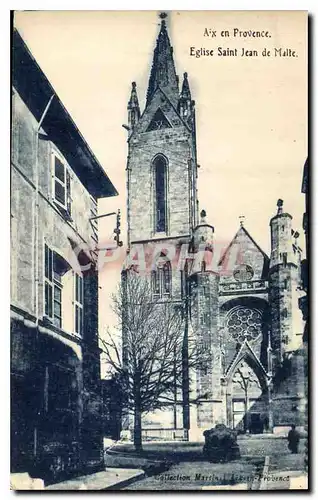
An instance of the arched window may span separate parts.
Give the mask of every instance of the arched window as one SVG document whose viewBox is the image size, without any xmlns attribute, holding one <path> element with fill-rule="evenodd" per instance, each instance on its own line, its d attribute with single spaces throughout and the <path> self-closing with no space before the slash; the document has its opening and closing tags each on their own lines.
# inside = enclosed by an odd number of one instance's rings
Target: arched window
<svg viewBox="0 0 318 500">
<path fill-rule="evenodd" d="M 155 232 L 167 232 L 167 222 L 166 195 L 166 160 L 162 156 L 158 156 L 154 161 L 155 191 L 154 195 L 155 201 Z"/>
<path fill-rule="evenodd" d="M 154 297 L 160 298 L 167 297 L 171 295 L 171 266 L 170 262 L 166 262 L 163 266 L 158 266 L 156 270 L 152 272 L 152 289 Z"/>
<path fill-rule="evenodd" d="M 170 295 L 171 291 L 171 267 L 170 262 L 166 262 L 162 269 L 162 273 L 163 283 L 162 282 L 163 294 L 166 295 Z"/>
<path fill-rule="evenodd" d="M 152 271 L 152 291 L 154 296 L 156 297 L 160 296 L 160 278 L 159 269 Z"/>
</svg>

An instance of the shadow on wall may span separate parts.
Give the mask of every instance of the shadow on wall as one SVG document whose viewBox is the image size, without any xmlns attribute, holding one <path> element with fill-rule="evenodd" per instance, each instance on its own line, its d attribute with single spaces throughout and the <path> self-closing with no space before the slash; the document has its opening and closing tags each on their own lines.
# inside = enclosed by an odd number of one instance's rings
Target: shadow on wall
<svg viewBox="0 0 318 500">
<path fill-rule="evenodd" d="M 247 412 L 242 413 L 241 417 L 236 423 L 234 427 L 238 434 L 262 434 L 270 431 L 269 426 L 268 399 L 267 393 L 263 392 L 259 398 L 251 404 Z"/>
</svg>

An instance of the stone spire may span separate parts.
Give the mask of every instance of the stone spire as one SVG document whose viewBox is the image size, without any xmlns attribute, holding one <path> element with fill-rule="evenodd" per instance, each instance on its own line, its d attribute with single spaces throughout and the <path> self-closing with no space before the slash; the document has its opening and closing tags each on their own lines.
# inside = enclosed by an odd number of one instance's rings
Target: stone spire
<svg viewBox="0 0 318 500">
<path fill-rule="evenodd" d="M 188 75 L 186 71 L 183 76 L 184 76 L 182 87 L 182 90 L 180 95 L 180 99 L 189 100 L 191 101 L 191 94 L 188 79 Z"/>
<path fill-rule="evenodd" d="M 127 111 L 128 109 L 128 124 L 131 131 L 138 122 L 140 117 L 140 109 L 139 104 L 136 87 L 136 83 L 132 81 L 132 86 L 130 98 L 128 102 Z"/>
<path fill-rule="evenodd" d="M 195 108 L 194 110 L 195 102 L 191 98 L 191 93 L 188 78 L 188 74 L 185 72 L 183 76 L 182 90 L 180 96 L 178 104 L 178 110 L 180 115 L 183 119 L 190 127 L 194 132 L 195 126 Z"/>
<path fill-rule="evenodd" d="M 157 87 L 160 87 L 175 106 L 177 105 L 179 95 L 178 84 L 178 78 L 176 74 L 173 57 L 173 49 L 170 43 L 165 20 L 168 14 L 162 13 L 160 14 L 161 20 L 161 26 L 154 51 L 153 62 L 149 80 L 147 95 L 146 106 L 150 103 L 152 97 Z"/>
</svg>

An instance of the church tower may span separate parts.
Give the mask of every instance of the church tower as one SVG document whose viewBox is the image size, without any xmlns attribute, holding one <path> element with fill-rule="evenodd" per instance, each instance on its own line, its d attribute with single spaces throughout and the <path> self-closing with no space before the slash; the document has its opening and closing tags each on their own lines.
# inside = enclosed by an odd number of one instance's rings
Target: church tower
<svg viewBox="0 0 318 500">
<path fill-rule="evenodd" d="M 292 226 L 292 216 L 283 210 L 283 200 L 278 200 L 277 205 L 277 214 L 270 220 L 271 236 L 271 253 L 269 273 L 269 299 L 271 314 L 271 334 L 274 368 L 279 366 L 282 362 L 285 355 L 299 347 L 301 338 L 302 323 L 296 319 L 298 315 L 300 319 L 298 308 L 298 290 L 300 286 L 300 275 L 301 251 L 297 243 L 297 232 L 293 231 Z"/>
<path fill-rule="evenodd" d="M 277 200 L 277 214 L 270 220 L 271 234 L 271 254 L 269 274 L 269 302 L 271 322 L 272 355 L 274 379 L 273 408 L 274 423 L 277 426 L 292 422 L 299 426 L 303 426 L 305 413 L 304 372 L 304 355 L 302 344 L 303 321 L 298 306 L 298 301 L 301 294 L 301 250 L 298 244 L 299 232 L 292 230 L 292 216 L 283 210 L 283 200 Z"/>
<path fill-rule="evenodd" d="M 137 85 L 133 81 L 128 106 L 128 125 L 123 126 L 128 130 L 127 187 L 127 217 L 129 254 L 131 258 L 142 247 L 147 255 L 151 254 L 151 279 L 153 297 L 157 300 L 171 301 L 176 307 L 180 306 L 185 307 L 187 254 L 194 229 L 198 223 L 196 130 L 195 125 L 195 103 L 192 99 L 188 75 L 184 73 L 181 88 L 174 64 L 173 52 L 166 25 L 166 14 L 161 14 L 160 30 L 156 41 L 146 97 L 145 109 L 141 112 L 137 92 Z M 185 375 L 182 389 L 178 388 L 174 397 L 176 402 L 173 408 L 165 410 L 158 415 L 148 416 L 148 421 L 154 427 L 162 426 L 171 429 L 175 438 L 177 430 L 189 429 L 189 383 Z M 168 261 L 160 258 L 170 253 Z M 179 266 L 179 257 L 183 264 Z M 186 325 L 180 335 L 187 329 Z"/>
<path fill-rule="evenodd" d="M 176 73 L 173 57 L 173 49 L 170 43 L 164 14 L 162 14 L 161 25 L 154 52 L 146 99 L 146 107 L 141 115 L 139 107 L 136 82 L 132 83 L 131 96 L 128 105 L 128 154 L 127 169 L 128 211 L 128 241 L 129 245 L 142 241 L 189 236 L 192 229 L 197 224 L 197 169 L 195 127 L 195 104 L 192 98 L 187 73 L 184 73 L 181 91 L 179 94 L 179 79 Z"/>
<path fill-rule="evenodd" d="M 144 109 L 140 108 L 136 82 L 132 83 L 128 107 L 128 124 L 123 126 L 128 131 L 127 186 L 128 255 L 126 263 L 126 272 L 131 266 L 136 271 L 148 271 L 153 300 L 170 303 L 182 311 L 183 324 L 179 332 L 183 340 L 182 375 L 174 385 L 172 396 L 164 409 L 148 414 L 142 426 L 149 438 L 178 439 L 203 439 L 203 431 L 221 422 L 241 432 L 271 432 L 274 426 L 285 427 L 296 415 L 300 415 L 303 402 L 301 343 L 303 327 L 298 321 L 298 290 L 300 285 L 301 251 L 297 242 L 298 233 L 292 230 L 292 216 L 283 210 L 283 202 L 279 199 L 277 213 L 270 221 L 271 235 L 271 254 L 270 259 L 247 231 L 242 220 L 239 229 L 219 260 L 215 260 L 217 254 L 214 235 L 214 227 L 207 223 L 205 210 L 199 214 L 197 195 L 197 181 L 198 173 L 196 141 L 195 103 L 192 97 L 188 74 L 184 73 L 180 83 L 176 72 L 172 48 L 167 29 L 166 14 L 161 14 L 161 23 L 155 46 Z M 196 347 L 204 354 L 196 367 L 190 365 L 188 350 L 190 337 L 195 339 Z"/>
</svg>

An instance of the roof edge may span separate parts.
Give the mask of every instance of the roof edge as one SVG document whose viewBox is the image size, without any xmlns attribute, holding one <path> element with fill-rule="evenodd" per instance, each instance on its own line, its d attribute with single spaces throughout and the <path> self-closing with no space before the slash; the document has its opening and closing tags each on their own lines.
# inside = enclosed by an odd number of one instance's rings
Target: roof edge
<svg viewBox="0 0 318 500">
<path fill-rule="evenodd" d="M 50 107 L 43 120 L 42 127 L 51 139 L 61 151 L 72 168 L 90 194 L 97 198 L 116 196 L 118 192 L 105 171 L 81 133 L 74 121 L 46 76 L 35 59 L 18 30 L 14 27 L 12 39 L 12 57 L 11 62 L 12 84 L 38 122 L 51 96 L 55 96 Z M 65 126 L 62 133 L 59 124 Z"/>
</svg>

